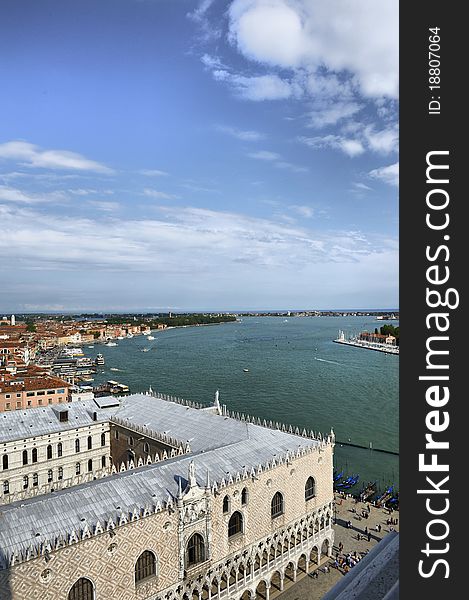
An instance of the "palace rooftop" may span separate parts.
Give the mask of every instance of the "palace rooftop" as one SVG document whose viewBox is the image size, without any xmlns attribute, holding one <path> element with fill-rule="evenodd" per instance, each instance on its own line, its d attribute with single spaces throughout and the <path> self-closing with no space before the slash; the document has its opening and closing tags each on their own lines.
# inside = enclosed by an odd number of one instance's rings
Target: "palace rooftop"
<svg viewBox="0 0 469 600">
<path fill-rule="evenodd" d="M 157 432 L 159 436 L 166 434 L 189 443 L 171 458 L 135 468 L 49 494 L 14 502 L 2 508 L 0 515 L 0 546 L 5 564 L 17 560 L 26 560 L 39 550 L 43 553 L 49 544 L 53 550 L 57 543 L 70 543 L 81 540 L 84 535 L 94 535 L 113 527 L 169 507 L 178 495 L 180 482 L 184 490 L 190 462 L 195 461 L 197 484 L 214 492 L 220 487 L 248 478 L 297 456 L 318 450 L 325 444 L 333 443 L 333 435 L 325 439 L 313 439 L 226 416 L 217 410 L 218 402 L 210 409 L 196 409 L 149 395 L 137 394 L 121 398 L 119 404 L 100 409 L 95 400 L 67 404 L 71 412 L 71 420 L 86 424 L 93 422 L 92 411 L 98 411 L 99 420 L 107 419 L 124 427 L 135 427 L 147 435 Z M 30 437 L 32 430 L 42 434 L 47 431 L 47 425 L 56 429 L 61 425 L 53 407 L 26 411 L 26 415 L 46 414 L 48 420 L 27 429 Z M 12 413 L 6 416 L 10 418 L 19 413 Z M 23 411 L 17 417 L 24 417 Z"/>
</svg>

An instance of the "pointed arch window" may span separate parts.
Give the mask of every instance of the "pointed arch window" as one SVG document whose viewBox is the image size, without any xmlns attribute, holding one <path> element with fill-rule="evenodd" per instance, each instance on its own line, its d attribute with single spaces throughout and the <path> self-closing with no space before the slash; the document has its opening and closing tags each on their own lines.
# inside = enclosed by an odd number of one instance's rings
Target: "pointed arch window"
<svg viewBox="0 0 469 600">
<path fill-rule="evenodd" d="M 52 445 L 48 445 L 47 448 L 46 452 L 47 454 L 47 459 L 52 459 Z"/>
<path fill-rule="evenodd" d="M 35 463 L 38 461 L 38 453 L 37 448 L 33 448 L 32 451 L 32 462 Z"/>
<path fill-rule="evenodd" d="M 85 578 L 79 578 L 75 583 L 69 591 L 67 600 L 94 600 L 94 588 L 92 583 L 89 579 Z"/>
<path fill-rule="evenodd" d="M 58 457 L 62 457 L 63 453 L 63 446 L 61 442 L 59 442 L 57 446 L 57 455 Z"/>
<path fill-rule="evenodd" d="M 276 492 L 272 499 L 271 504 L 271 518 L 275 518 L 282 515 L 284 512 L 284 501 L 283 496 L 280 492 Z"/>
<path fill-rule="evenodd" d="M 22 461 L 23 465 L 27 465 L 28 463 L 28 454 L 27 450 L 24 450 L 22 453 Z"/>
<path fill-rule="evenodd" d="M 249 496 L 247 488 L 243 488 L 241 495 L 241 503 L 243 506 L 247 505 L 248 501 L 248 496 Z"/>
<path fill-rule="evenodd" d="M 235 511 L 230 518 L 228 525 L 228 538 L 238 534 L 243 532 L 243 516 L 239 511 Z"/>
<path fill-rule="evenodd" d="M 186 563 L 188 567 L 206 561 L 205 543 L 203 538 L 199 533 L 194 533 L 190 538 L 187 545 L 186 556 Z"/>
<path fill-rule="evenodd" d="M 226 495 L 223 500 L 223 514 L 227 514 L 229 512 L 230 508 L 230 500 L 228 495 Z"/>
<path fill-rule="evenodd" d="M 9 458 L 7 454 L 4 454 L 3 457 L 2 462 L 3 460 L 3 470 L 7 470 L 9 467 Z"/>
<path fill-rule="evenodd" d="M 101 435 L 101 445 L 102 447 L 105 446 L 106 442 L 106 437 L 104 431 Z"/>
<path fill-rule="evenodd" d="M 307 480 L 305 486 L 305 500 L 308 500 L 316 496 L 316 487 L 315 480 L 311 475 Z"/>
<path fill-rule="evenodd" d="M 139 557 L 135 565 L 135 583 L 137 583 L 152 576 L 156 575 L 156 558 L 153 552 L 146 550 Z"/>
<path fill-rule="evenodd" d="M 80 452 L 80 440 L 77 438 L 75 441 L 75 449 L 76 453 Z"/>
<path fill-rule="evenodd" d="M 92 449 L 92 436 L 88 436 L 87 440 L 87 444 L 88 450 Z"/>
</svg>

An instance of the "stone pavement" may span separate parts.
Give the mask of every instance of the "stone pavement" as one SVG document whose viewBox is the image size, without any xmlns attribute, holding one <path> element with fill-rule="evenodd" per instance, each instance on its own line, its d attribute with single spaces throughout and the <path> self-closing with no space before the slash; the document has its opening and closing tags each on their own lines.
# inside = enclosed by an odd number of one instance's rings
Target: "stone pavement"
<svg viewBox="0 0 469 600">
<path fill-rule="evenodd" d="M 343 544 L 342 556 L 348 553 L 364 553 L 369 550 L 381 540 L 392 528 L 399 532 L 399 524 L 391 526 L 387 524 L 387 520 L 391 518 L 399 520 L 399 512 L 394 510 L 391 515 L 387 509 L 377 508 L 370 504 L 360 502 L 356 503 L 354 498 L 348 497 L 335 493 L 336 509 L 336 522 L 334 526 L 335 534 L 333 553 L 331 558 L 324 557 L 320 565 L 313 565 L 309 575 L 298 573 L 298 580 L 294 583 L 289 583 L 285 580 L 285 589 L 282 593 L 271 595 L 277 600 L 319 600 L 332 588 L 334 584 L 342 579 L 344 575 L 342 571 L 331 567 L 339 550 L 339 543 Z M 370 505 L 369 517 L 365 519 L 359 515 Z M 370 543 L 365 535 L 365 526 L 371 533 Z M 312 578 L 311 574 L 316 569 L 318 573 L 318 578 Z M 328 572 L 323 571 L 326 564 L 330 567 Z M 374 528 L 381 524 L 381 531 L 379 532 Z M 346 527 L 349 520 L 352 524 L 351 528 Z M 359 534 L 361 539 L 356 539 Z"/>
</svg>

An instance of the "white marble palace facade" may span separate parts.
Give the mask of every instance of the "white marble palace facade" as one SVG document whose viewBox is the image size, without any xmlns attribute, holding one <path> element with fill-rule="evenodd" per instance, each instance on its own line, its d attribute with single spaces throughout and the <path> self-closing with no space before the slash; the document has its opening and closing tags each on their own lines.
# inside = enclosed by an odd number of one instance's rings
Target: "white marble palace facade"
<svg viewBox="0 0 469 600">
<path fill-rule="evenodd" d="M 81 405 L 90 412 L 94 423 L 107 423 L 111 450 L 120 456 L 109 471 L 97 478 L 62 490 L 3 505 L 0 521 L 0 599 L 5 600 L 239 600 L 270 599 L 282 590 L 286 581 L 295 581 L 300 571 L 306 572 L 332 549 L 334 533 L 332 527 L 333 509 L 332 466 L 334 435 L 320 436 L 237 414 L 230 414 L 215 401 L 214 406 L 204 407 L 153 394 L 124 396 L 119 402 L 87 401 Z"/>
</svg>

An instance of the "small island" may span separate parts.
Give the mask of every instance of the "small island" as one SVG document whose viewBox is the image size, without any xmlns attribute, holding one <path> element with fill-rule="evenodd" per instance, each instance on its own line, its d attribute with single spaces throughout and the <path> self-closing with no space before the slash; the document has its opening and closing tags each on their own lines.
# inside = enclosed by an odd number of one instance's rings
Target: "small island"
<svg viewBox="0 0 469 600">
<path fill-rule="evenodd" d="M 339 330 L 338 338 L 332 341 L 337 343 L 378 351 L 390 354 L 399 355 L 399 327 L 386 324 L 381 327 L 379 331 L 376 327 L 374 332 L 363 331 L 359 335 L 347 337 L 344 331 Z"/>
</svg>

